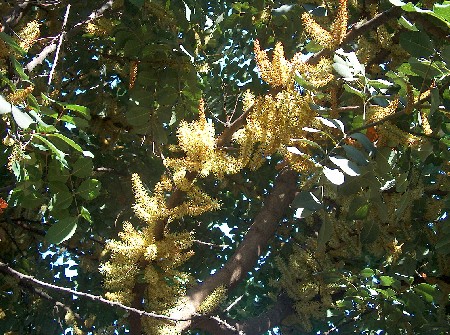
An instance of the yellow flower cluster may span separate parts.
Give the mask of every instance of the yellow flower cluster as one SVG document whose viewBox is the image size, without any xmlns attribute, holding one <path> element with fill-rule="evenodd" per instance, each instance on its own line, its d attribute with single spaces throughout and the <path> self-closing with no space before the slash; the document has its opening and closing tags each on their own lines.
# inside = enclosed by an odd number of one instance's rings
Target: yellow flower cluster
<svg viewBox="0 0 450 335">
<path fill-rule="evenodd" d="M 26 51 L 28 51 L 36 42 L 40 35 L 40 25 L 35 19 L 34 21 L 28 22 L 26 26 L 22 29 L 21 30 L 18 35 L 19 36 L 19 40 L 18 42 L 20 47 Z"/>
<path fill-rule="evenodd" d="M 227 294 L 227 290 L 225 286 L 222 285 L 213 290 L 213 292 L 204 299 L 198 309 L 197 312 L 201 314 L 208 314 L 215 310 L 219 304 L 220 305 L 226 298 Z"/>
<path fill-rule="evenodd" d="M 92 35 L 100 37 L 104 37 L 111 36 L 114 28 L 115 27 L 114 22 L 110 19 L 103 17 L 101 17 L 93 21 L 88 22 L 85 27 L 84 30 L 88 33 Z"/>
<path fill-rule="evenodd" d="M 18 89 L 16 90 L 12 93 L 7 96 L 7 100 L 12 104 L 14 105 L 23 104 L 25 101 L 28 95 L 32 93 L 34 89 L 34 88 L 33 84 L 24 89 Z"/>
<path fill-rule="evenodd" d="M 332 301 L 331 294 L 337 290 L 333 285 L 327 284 L 323 276 L 328 272 L 335 270 L 336 265 L 332 263 L 328 257 L 324 254 L 319 254 L 313 251 L 317 248 L 316 240 L 310 238 L 304 244 L 304 248 L 294 244 L 294 250 L 287 261 L 285 262 L 279 258 L 276 261 L 277 266 L 281 273 L 279 284 L 295 302 L 294 307 L 296 311 L 296 315 L 302 320 L 301 324 L 305 331 L 311 331 L 311 320 L 323 317 L 326 310 L 332 306 Z"/>
<path fill-rule="evenodd" d="M 233 138 L 240 146 L 240 159 L 243 166 L 249 165 L 250 169 L 255 169 L 259 168 L 266 158 L 276 152 L 280 152 L 288 161 L 293 162 L 302 161 L 301 167 L 304 161 L 302 157 L 298 155 L 293 156 L 286 150 L 286 146 L 292 145 L 292 140 L 303 138 L 305 133 L 302 128 L 310 124 L 315 116 L 315 112 L 309 107 L 307 98 L 303 97 L 300 93 L 294 90 L 283 90 L 275 96 L 267 95 L 255 99 L 253 103 L 253 107 L 247 118 L 247 122 L 246 126 L 235 133 Z"/>
<path fill-rule="evenodd" d="M 254 44 L 254 48 L 255 56 L 262 79 L 266 82 L 273 87 L 291 87 L 293 84 L 293 69 L 292 65 L 285 57 L 284 53 L 284 49 L 281 43 L 276 43 L 273 53 L 273 58 L 272 63 L 269 59 L 265 51 L 261 50 L 260 45 L 257 39 Z"/>
<path fill-rule="evenodd" d="M 330 30 L 327 30 L 317 23 L 314 19 L 311 14 L 307 13 L 306 12 L 302 14 L 302 18 L 303 24 L 307 33 L 312 37 L 312 39 L 325 48 L 334 49 L 340 45 L 346 35 L 347 31 L 348 17 L 347 4 L 347 0 L 339 0 L 339 7 L 337 11 L 336 17 L 331 25 Z"/>
<path fill-rule="evenodd" d="M 242 167 L 237 160 L 220 149 L 216 146 L 215 129 L 213 123 L 207 120 L 204 111 L 204 104 L 202 100 L 199 107 L 199 119 L 190 123 L 181 122 L 177 132 L 178 142 L 178 148 L 184 152 L 185 156 L 181 158 L 167 158 L 164 162 L 166 166 L 174 171 L 174 181 L 176 186 L 185 191 L 191 190 L 192 184 L 184 177 L 187 171 L 196 173 L 201 177 L 205 177 L 213 173 L 217 178 L 222 179 L 225 174 L 230 174 L 238 172 Z"/>
</svg>

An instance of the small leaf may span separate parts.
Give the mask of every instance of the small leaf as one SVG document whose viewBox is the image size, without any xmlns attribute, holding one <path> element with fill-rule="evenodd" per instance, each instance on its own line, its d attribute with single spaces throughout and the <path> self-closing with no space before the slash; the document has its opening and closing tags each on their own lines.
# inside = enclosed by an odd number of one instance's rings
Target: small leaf
<svg viewBox="0 0 450 335">
<path fill-rule="evenodd" d="M 80 213 L 82 217 L 90 223 L 92 224 L 93 222 L 91 218 L 91 216 L 89 210 L 88 210 L 83 206 L 81 206 L 81 208 Z"/>
<path fill-rule="evenodd" d="M 99 181 L 95 179 L 88 179 L 83 181 L 80 185 L 77 190 L 77 194 L 81 197 L 86 200 L 91 200 L 97 197 L 100 193 L 100 191 L 101 185 Z"/>
<path fill-rule="evenodd" d="M 29 81 L 29 77 L 25 73 L 22 66 L 21 65 L 15 58 L 16 57 L 10 56 L 10 58 L 15 70 L 21 79 L 25 81 Z"/>
<path fill-rule="evenodd" d="M 331 169 L 327 167 L 323 167 L 323 172 L 326 178 L 332 183 L 336 185 L 340 185 L 344 183 L 345 180 L 344 175 L 342 172 L 337 169 Z"/>
<path fill-rule="evenodd" d="M 360 275 L 366 278 L 368 278 L 374 276 L 375 272 L 371 269 L 370 268 L 367 268 L 363 269 L 360 273 Z"/>
<path fill-rule="evenodd" d="M 367 217 L 369 208 L 369 204 L 368 204 L 367 200 L 361 197 L 355 197 L 350 204 L 348 212 L 348 219 L 353 220 L 361 220 Z"/>
<path fill-rule="evenodd" d="M 7 34 L 3 32 L 0 32 L 0 39 L 1 39 L 7 44 L 15 51 L 21 55 L 22 56 L 26 55 L 26 51 L 18 45 L 16 41 L 10 36 Z"/>
<path fill-rule="evenodd" d="M 74 217 L 68 217 L 58 221 L 51 226 L 47 232 L 45 239 L 50 243 L 55 244 L 59 244 L 73 236 L 76 230 L 78 222 L 78 218 Z"/>
<path fill-rule="evenodd" d="M 354 133 L 349 136 L 349 137 L 357 140 L 361 143 L 367 152 L 371 155 L 375 152 L 375 148 L 373 144 L 368 138 L 367 136 L 361 133 Z"/>
<path fill-rule="evenodd" d="M 317 243 L 317 247 L 319 251 L 324 251 L 326 243 L 328 242 L 333 234 L 333 226 L 331 221 L 325 216 L 324 217 L 321 227 L 319 231 Z"/>
<path fill-rule="evenodd" d="M 380 276 L 380 284 L 383 286 L 391 286 L 396 280 L 393 278 L 389 276 Z"/>
<path fill-rule="evenodd" d="M 335 156 L 328 158 L 345 173 L 351 176 L 359 176 L 361 172 L 358 166 L 354 163 L 343 157 L 339 156 Z"/>
<path fill-rule="evenodd" d="M 436 293 L 436 288 L 433 286 L 429 284 L 425 283 L 420 283 L 422 284 L 419 284 L 414 287 L 414 291 L 418 294 L 428 302 L 431 303 L 434 301 L 434 297 Z"/>
</svg>

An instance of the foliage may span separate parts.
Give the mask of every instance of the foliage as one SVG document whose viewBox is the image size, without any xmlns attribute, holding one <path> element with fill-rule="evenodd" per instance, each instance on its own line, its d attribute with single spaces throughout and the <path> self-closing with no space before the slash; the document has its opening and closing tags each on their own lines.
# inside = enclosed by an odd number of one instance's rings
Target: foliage
<svg viewBox="0 0 450 335">
<path fill-rule="evenodd" d="M 195 334 L 332 333 L 445 334 L 450 328 L 449 191 L 450 101 L 450 2 L 354 1 L 346 0 L 279 2 L 109 0 L 71 1 L 1 2 L 0 62 L 1 166 L 0 203 L 0 332 L 7 334 L 73 333 L 111 334 Z M 78 297 L 63 294 L 55 285 L 89 293 Z M 117 303 L 107 305 L 100 295 Z"/>
</svg>

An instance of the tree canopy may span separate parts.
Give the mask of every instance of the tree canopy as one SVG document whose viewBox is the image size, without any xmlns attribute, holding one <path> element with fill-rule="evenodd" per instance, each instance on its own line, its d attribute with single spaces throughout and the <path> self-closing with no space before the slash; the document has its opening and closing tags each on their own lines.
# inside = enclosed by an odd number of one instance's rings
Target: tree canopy
<svg viewBox="0 0 450 335">
<path fill-rule="evenodd" d="M 348 0 L 264 1 L 60 0 L 0 1 L 0 127 L 2 142 L 0 146 L 0 334 L 337 334 L 446 334 L 450 329 L 450 248 L 449 199 L 450 149 L 450 1 Z"/>
</svg>

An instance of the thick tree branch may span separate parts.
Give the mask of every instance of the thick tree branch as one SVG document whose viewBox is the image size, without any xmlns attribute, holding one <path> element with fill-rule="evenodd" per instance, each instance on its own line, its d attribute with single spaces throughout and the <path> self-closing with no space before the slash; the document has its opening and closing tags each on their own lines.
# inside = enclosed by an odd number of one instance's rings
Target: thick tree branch
<svg viewBox="0 0 450 335">
<path fill-rule="evenodd" d="M 183 305 L 173 312 L 171 316 L 176 319 L 189 319 L 188 321 L 178 322 L 176 326 L 178 330 L 183 330 L 189 328 L 192 324 L 191 319 L 203 300 L 216 288 L 221 285 L 225 285 L 230 290 L 234 288 L 247 274 L 251 270 L 258 259 L 265 251 L 269 241 L 273 236 L 279 224 L 279 222 L 285 214 L 294 198 L 297 190 L 297 173 L 291 170 L 283 170 L 276 179 L 274 187 L 271 193 L 266 199 L 263 206 L 251 226 L 245 237 L 233 255 L 224 267 L 208 278 L 200 285 L 193 288 L 187 292 L 186 299 Z"/>
</svg>

